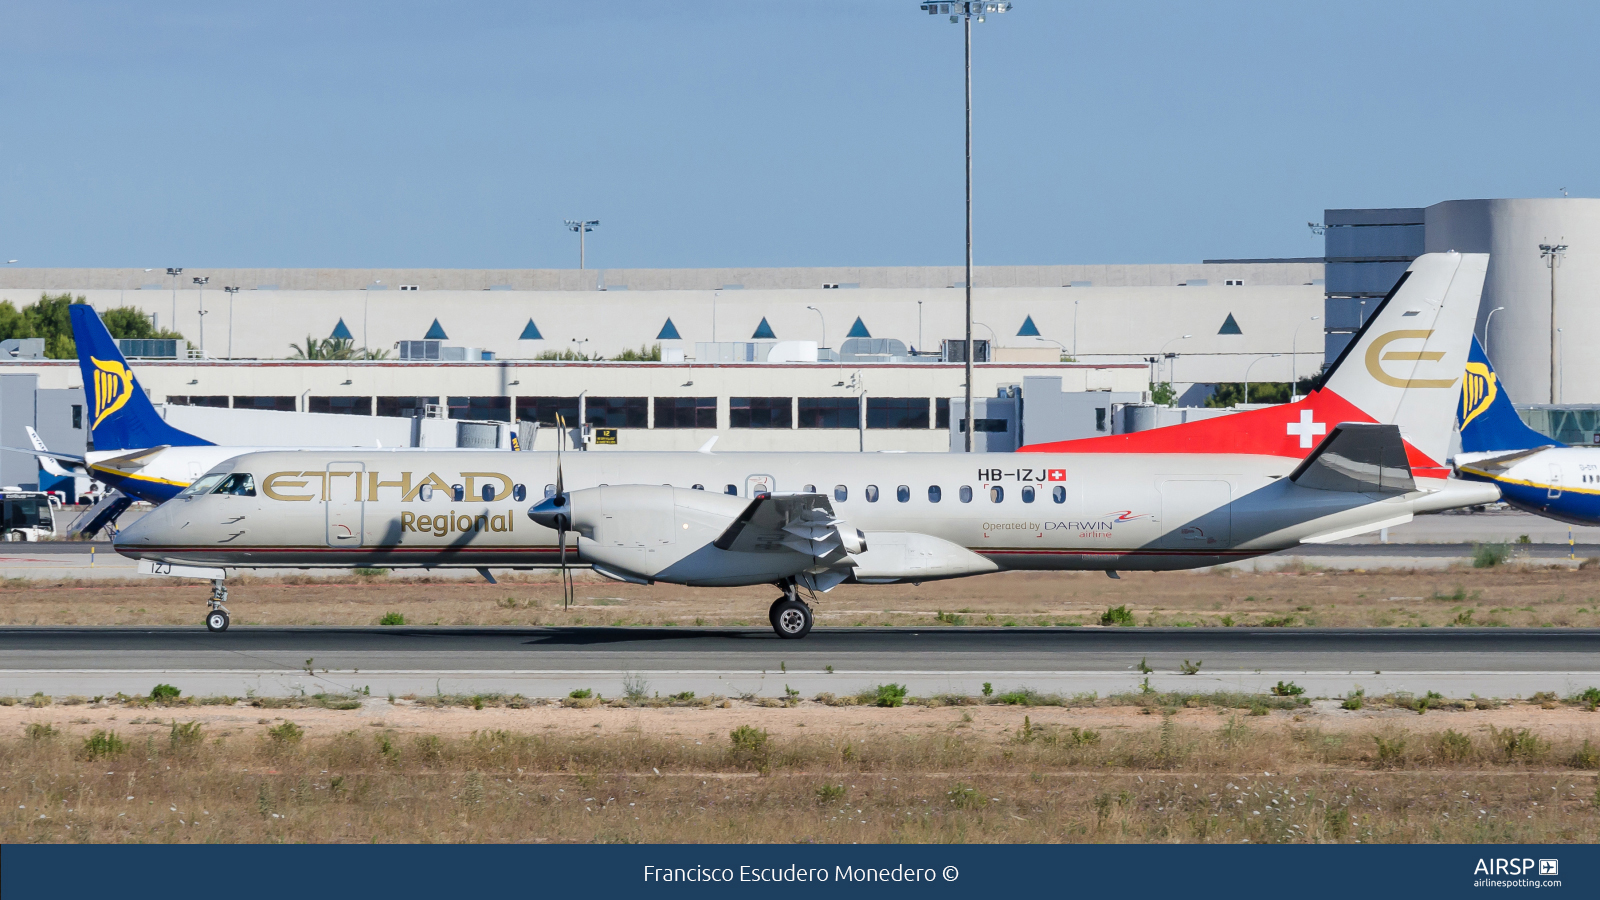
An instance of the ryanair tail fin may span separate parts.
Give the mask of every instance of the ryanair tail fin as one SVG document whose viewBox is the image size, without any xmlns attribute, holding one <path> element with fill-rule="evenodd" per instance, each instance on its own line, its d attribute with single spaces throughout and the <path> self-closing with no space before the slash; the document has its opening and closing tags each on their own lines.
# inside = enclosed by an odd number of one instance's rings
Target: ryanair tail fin
<svg viewBox="0 0 1600 900">
<path fill-rule="evenodd" d="M 1457 425 L 1460 431 L 1462 453 L 1473 453 L 1513 451 L 1566 445 L 1534 430 L 1525 424 L 1515 410 L 1477 338 L 1473 336 L 1457 414 Z"/>
<path fill-rule="evenodd" d="M 90 418 L 90 434 L 96 450 L 133 450 L 163 445 L 176 446 L 200 446 L 212 443 L 170 426 L 157 414 L 107 329 L 94 310 L 86 304 L 75 304 L 69 307 Z"/>
</svg>

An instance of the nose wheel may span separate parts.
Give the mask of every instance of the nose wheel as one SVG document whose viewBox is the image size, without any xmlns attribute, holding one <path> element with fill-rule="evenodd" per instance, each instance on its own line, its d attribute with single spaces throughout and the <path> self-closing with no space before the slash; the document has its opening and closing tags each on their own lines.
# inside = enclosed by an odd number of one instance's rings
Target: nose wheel
<svg viewBox="0 0 1600 900">
<path fill-rule="evenodd" d="M 211 598 L 208 602 L 210 609 L 205 618 L 206 629 L 214 634 L 226 631 L 230 623 L 230 616 L 223 604 L 227 598 L 227 589 L 225 583 L 219 579 L 213 582 L 213 593 Z"/>
<path fill-rule="evenodd" d="M 230 623 L 230 618 L 227 611 L 219 607 L 208 612 L 205 619 L 207 630 L 214 633 L 218 633 L 226 631 Z"/>
</svg>

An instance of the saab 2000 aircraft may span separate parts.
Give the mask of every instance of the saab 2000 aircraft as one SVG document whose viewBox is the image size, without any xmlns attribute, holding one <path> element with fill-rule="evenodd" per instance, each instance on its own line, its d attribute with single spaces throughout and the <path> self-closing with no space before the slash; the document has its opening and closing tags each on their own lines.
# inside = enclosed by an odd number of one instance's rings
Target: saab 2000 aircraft
<svg viewBox="0 0 1600 900">
<path fill-rule="evenodd" d="M 1600 452 L 1570 447 L 1530 428 L 1521 420 L 1479 342 L 1473 337 L 1458 413 L 1462 449 L 1455 459 L 1464 478 L 1496 484 L 1506 502 L 1516 508 L 1572 524 L 1587 525 L 1600 524 Z"/>
<path fill-rule="evenodd" d="M 1452 479 L 1444 460 L 1488 256 L 1439 252 L 1419 257 L 1310 396 L 1300 402 L 1147 433 L 1035 447 L 1015 454 L 673 453 L 508 454 L 494 459 L 462 452 L 260 452 L 231 459 L 119 535 L 114 546 L 148 572 L 214 579 L 209 629 L 227 628 L 225 569 L 263 567 L 476 567 L 563 567 L 570 560 L 618 581 L 715 586 L 772 584 L 784 591 L 768 611 L 775 631 L 783 638 L 803 638 L 813 623 L 809 600 L 841 583 L 911 583 L 1015 569 L 1162 570 L 1209 566 L 1401 524 L 1418 513 L 1494 501 L 1495 487 Z"/>
</svg>

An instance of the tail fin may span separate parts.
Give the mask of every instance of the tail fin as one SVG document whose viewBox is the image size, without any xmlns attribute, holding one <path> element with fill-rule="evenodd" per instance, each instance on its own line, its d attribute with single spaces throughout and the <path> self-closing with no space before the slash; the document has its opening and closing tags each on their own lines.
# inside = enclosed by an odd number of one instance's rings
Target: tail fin
<svg viewBox="0 0 1600 900">
<path fill-rule="evenodd" d="M 1418 257 L 1330 368 L 1319 387 L 1299 402 L 1240 412 L 1233 415 L 1135 433 L 1021 447 L 1023 452 L 1240 453 L 1305 458 L 1342 422 L 1395 424 L 1407 446 L 1410 465 L 1418 477 L 1443 478 L 1452 434 L 1457 382 L 1466 366 L 1468 349 L 1487 266 L 1488 254 L 1431 253 Z"/>
<path fill-rule="evenodd" d="M 1478 340 L 1473 337 L 1457 413 L 1457 423 L 1461 433 L 1462 453 L 1513 451 L 1565 445 L 1528 427 L 1517 414 Z"/>
<path fill-rule="evenodd" d="M 1487 267 L 1488 254 L 1429 253 L 1417 258 L 1331 368 L 1322 386 L 1355 406 L 1378 422 L 1398 425 L 1406 442 L 1432 461 L 1443 461 L 1449 453 L 1458 380 L 1465 369 Z"/>
<path fill-rule="evenodd" d="M 132 450 L 162 445 L 179 446 L 198 446 L 212 443 L 168 425 L 156 412 L 102 321 L 91 307 L 85 304 L 76 304 L 69 307 L 90 418 L 90 432 L 94 448 L 100 450 Z"/>
</svg>

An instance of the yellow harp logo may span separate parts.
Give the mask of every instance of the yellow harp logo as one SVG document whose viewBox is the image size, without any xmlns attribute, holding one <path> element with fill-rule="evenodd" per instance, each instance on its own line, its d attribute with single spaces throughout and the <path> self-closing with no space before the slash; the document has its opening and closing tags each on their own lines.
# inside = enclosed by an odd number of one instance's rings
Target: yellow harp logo
<svg viewBox="0 0 1600 900">
<path fill-rule="evenodd" d="M 1420 361 L 1437 362 L 1446 355 L 1440 351 L 1400 351 L 1382 352 L 1390 343 L 1401 340 L 1425 340 L 1433 334 L 1433 330 L 1397 330 L 1385 334 L 1374 340 L 1365 353 L 1365 364 L 1369 374 L 1382 384 L 1400 388 L 1448 388 L 1454 385 L 1456 379 L 1407 379 L 1394 376 L 1383 370 L 1382 362 L 1393 361 Z"/>
<path fill-rule="evenodd" d="M 133 382 L 131 372 L 122 363 L 102 361 L 91 356 L 90 360 L 94 367 L 93 401 L 94 413 L 91 429 L 99 427 L 105 419 L 123 407 L 132 396 Z"/>
<path fill-rule="evenodd" d="M 1497 395 L 1497 376 L 1483 363 L 1469 362 L 1466 367 L 1462 392 L 1461 423 L 1460 428 L 1464 428 L 1492 405 Z"/>
</svg>

